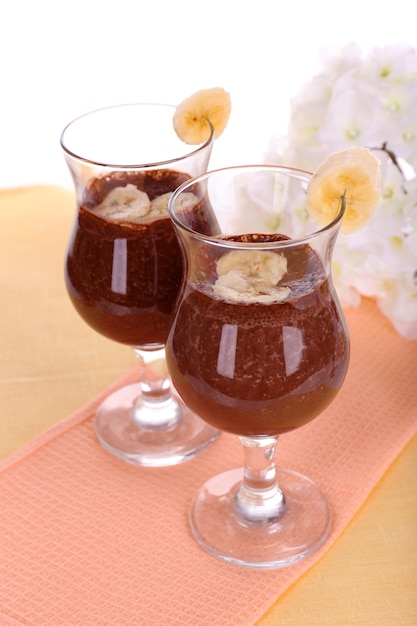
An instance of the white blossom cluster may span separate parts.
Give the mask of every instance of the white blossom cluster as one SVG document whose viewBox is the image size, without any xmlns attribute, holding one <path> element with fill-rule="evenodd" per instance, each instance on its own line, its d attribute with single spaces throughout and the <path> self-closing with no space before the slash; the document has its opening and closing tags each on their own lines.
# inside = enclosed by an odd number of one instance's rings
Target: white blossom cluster
<svg viewBox="0 0 417 626">
<path fill-rule="evenodd" d="M 291 101 L 291 113 L 287 137 L 272 138 L 266 158 L 266 162 L 289 165 L 313 172 L 330 153 L 355 145 L 369 147 L 381 161 L 382 191 L 381 199 L 373 217 L 360 231 L 352 235 L 339 235 L 334 254 L 333 274 L 336 288 L 343 306 L 358 306 L 362 296 L 375 298 L 383 314 L 387 316 L 400 334 L 408 339 L 417 339 L 417 53 L 409 45 L 399 44 L 373 49 L 365 58 L 356 43 L 342 47 L 328 47 L 322 50 L 323 70 L 311 79 Z"/>
</svg>

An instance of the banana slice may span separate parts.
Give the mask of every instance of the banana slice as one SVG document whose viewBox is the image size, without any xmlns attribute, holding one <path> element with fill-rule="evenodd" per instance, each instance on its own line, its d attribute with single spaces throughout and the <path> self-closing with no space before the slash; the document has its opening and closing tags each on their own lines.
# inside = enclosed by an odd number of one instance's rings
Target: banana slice
<svg viewBox="0 0 417 626">
<path fill-rule="evenodd" d="M 341 232 L 345 234 L 352 234 L 366 224 L 371 217 L 379 201 L 381 184 L 380 162 L 369 149 L 357 146 L 331 154 L 317 169 L 310 180 L 307 191 L 307 202 L 309 213 L 319 226 L 324 226 L 332 221 L 336 216 L 340 208 L 341 196 L 345 198 L 346 209 L 341 226 Z"/>
<path fill-rule="evenodd" d="M 217 261 L 217 270 L 218 278 L 212 287 L 216 294 L 224 299 L 236 302 L 269 304 L 275 302 L 281 302 L 288 296 L 290 291 L 288 287 L 279 287 L 278 283 L 287 271 L 287 260 L 283 255 L 268 251 L 250 250 L 235 250 L 224 255 Z"/>
<path fill-rule="evenodd" d="M 173 192 L 168 192 L 155 197 L 150 204 L 150 210 L 152 214 L 159 215 L 168 214 L 168 208 L 169 200 Z"/>
<path fill-rule="evenodd" d="M 116 187 L 109 192 L 101 204 L 94 208 L 94 212 L 98 215 L 114 222 L 127 221 L 135 223 L 140 222 L 149 212 L 151 207 L 151 203 L 147 194 L 139 189 L 133 184 L 129 184 L 124 187 Z"/>
<path fill-rule="evenodd" d="M 207 120 L 209 120 L 214 130 L 214 134 L 216 138 L 220 136 L 224 130 L 228 122 L 231 110 L 231 97 L 223 88 L 217 87 L 215 88 L 200 90 L 184 100 L 177 107 L 174 115 L 173 122 L 175 131 L 180 139 L 186 143 L 195 145 L 200 144 L 207 140 L 209 136 L 209 128 Z"/>
<path fill-rule="evenodd" d="M 151 202 L 151 215 L 168 214 L 168 210 L 170 197 L 172 196 L 172 192 L 168 192 L 154 198 Z M 178 208 L 183 209 L 191 209 L 198 203 L 198 199 L 196 195 L 191 192 L 184 192 L 179 196 L 176 204 Z"/>
<path fill-rule="evenodd" d="M 176 206 L 180 209 L 185 210 L 189 210 L 193 208 L 199 202 L 199 198 L 195 194 L 191 192 L 184 192 L 177 198 L 176 202 Z"/>
<path fill-rule="evenodd" d="M 124 187 L 117 187 L 111 190 L 100 205 L 94 208 L 94 213 L 112 222 L 128 222 L 138 224 L 147 223 L 154 220 L 169 216 L 168 209 L 169 202 L 172 192 L 168 192 L 157 196 L 151 201 L 146 193 L 140 190 L 134 184 L 129 184 Z M 198 198 L 192 192 L 182 194 L 180 204 L 181 208 L 190 209 L 198 203 Z"/>
</svg>

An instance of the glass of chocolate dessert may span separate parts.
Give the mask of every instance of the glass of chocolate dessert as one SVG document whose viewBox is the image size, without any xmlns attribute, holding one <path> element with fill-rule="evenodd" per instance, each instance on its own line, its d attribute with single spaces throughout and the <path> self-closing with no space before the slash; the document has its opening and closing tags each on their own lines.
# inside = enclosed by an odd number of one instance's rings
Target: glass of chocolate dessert
<svg viewBox="0 0 417 626">
<path fill-rule="evenodd" d="M 296 471 L 277 466 L 274 456 L 277 439 L 320 415 L 332 401 L 342 386 L 349 362 L 349 339 L 346 324 L 332 283 L 331 255 L 344 211 L 343 197 L 334 220 L 320 228 L 310 219 L 306 204 L 306 190 L 311 174 L 302 171 L 278 166 L 234 166 L 207 173 L 181 185 L 170 198 L 169 209 L 186 257 L 186 272 L 166 345 L 166 360 L 174 385 L 185 403 L 213 427 L 238 436 L 243 448 L 244 467 L 221 472 L 205 484 L 194 500 L 190 516 L 192 532 L 199 543 L 211 554 L 230 563 L 258 568 L 283 567 L 307 557 L 324 542 L 331 528 L 331 513 L 326 499 L 314 482 Z M 198 201 L 192 208 L 184 205 L 189 192 L 198 197 Z M 211 224 L 210 231 L 200 229 L 200 224 Z"/>
<path fill-rule="evenodd" d="M 140 362 L 141 378 L 110 395 L 98 409 L 95 422 L 96 435 L 103 447 L 121 459 L 144 466 L 165 466 L 179 463 L 200 453 L 216 438 L 218 431 L 193 413 L 179 398 L 172 386 L 166 367 L 164 346 L 167 338 L 171 314 L 182 281 L 183 263 L 178 240 L 168 212 L 168 198 L 180 184 L 206 171 L 213 144 L 213 128 L 207 121 L 207 136 L 202 144 L 190 147 L 178 138 L 173 126 L 175 107 L 161 104 L 127 104 L 93 111 L 76 119 L 66 126 L 61 137 L 61 146 L 75 186 L 77 209 L 66 255 L 65 280 L 69 296 L 78 314 L 97 332 L 134 350 Z M 191 207 L 196 199 L 191 192 L 182 198 Z"/>
</svg>

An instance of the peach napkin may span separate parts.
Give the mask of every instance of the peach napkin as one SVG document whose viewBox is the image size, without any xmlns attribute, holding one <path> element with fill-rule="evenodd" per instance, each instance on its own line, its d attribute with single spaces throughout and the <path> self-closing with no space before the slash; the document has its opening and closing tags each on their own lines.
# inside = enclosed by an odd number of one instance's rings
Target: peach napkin
<svg viewBox="0 0 417 626">
<path fill-rule="evenodd" d="M 203 626 L 253 625 L 276 599 L 329 549 L 417 429 L 417 342 L 406 341 L 397 335 L 371 302 L 365 301 L 358 310 L 347 311 L 352 343 L 352 359 L 344 387 L 332 405 L 319 418 L 303 428 L 282 437 L 277 449 L 277 463 L 303 472 L 319 484 L 327 496 L 333 511 L 332 534 L 320 551 L 302 563 L 288 568 L 263 572 L 226 565 L 205 553 L 192 539 L 187 520 L 189 505 L 198 487 L 216 472 L 241 464 L 241 449 L 235 437 L 224 434 L 201 456 L 176 467 L 160 469 L 141 468 L 125 464 L 106 453 L 95 441 L 93 426 L 94 409 L 110 388 L 63 422 L 50 429 L 0 464 L 0 624 L 48 626 L 165 624 Z M 123 376 L 113 387 L 135 379 L 136 369 Z"/>
</svg>

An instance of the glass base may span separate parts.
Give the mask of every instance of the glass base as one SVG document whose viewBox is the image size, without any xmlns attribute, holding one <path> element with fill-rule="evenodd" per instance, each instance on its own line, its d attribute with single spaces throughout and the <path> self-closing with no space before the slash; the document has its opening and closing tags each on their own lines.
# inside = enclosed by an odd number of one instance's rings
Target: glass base
<svg viewBox="0 0 417 626">
<path fill-rule="evenodd" d="M 179 404 L 181 415 L 179 419 L 172 419 L 164 424 L 157 414 L 155 421 L 156 425 L 152 427 L 141 425 L 134 418 L 134 407 L 140 395 L 140 384 L 132 384 L 124 387 L 111 394 L 99 407 L 96 413 L 95 424 L 96 435 L 102 447 L 120 459 L 138 465 L 152 467 L 161 467 L 175 465 L 194 457 L 206 449 L 218 437 L 218 432 L 189 410 L 179 398 L 175 398 Z"/>
<path fill-rule="evenodd" d="M 212 555 L 228 563 L 255 568 L 277 568 L 291 565 L 309 556 L 321 546 L 328 536 L 331 528 L 331 515 L 327 502 L 319 488 L 308 478 L 292 470 L 277 467 L 277 479 L 285 499 L 285 507 L 282 515 L 278 518 L 267 522 L 245 520 L 236 513 L 235 498 L 243 476 L 243 469 L 239 468 L 226 471 L 210 479 L 202 488 L 193 502 L 190 517 L 191 528 L 194 536 L 201 546 Z"/>
</svg>

